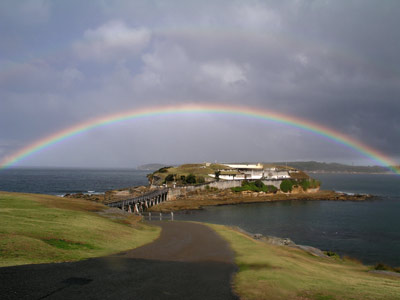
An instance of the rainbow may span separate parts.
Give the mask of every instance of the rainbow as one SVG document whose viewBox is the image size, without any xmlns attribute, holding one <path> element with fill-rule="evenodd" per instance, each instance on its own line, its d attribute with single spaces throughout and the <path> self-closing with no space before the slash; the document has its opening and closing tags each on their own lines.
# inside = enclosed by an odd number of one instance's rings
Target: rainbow
<svg viewBox="0 0 400 300">
<path fill-rule="evenodd" d="M 263 109 L 258 109 L 241 106 L 209 104 L 186 104 L 183 105 L 159 106 L 132 110 L 101 117 L 80 123 L 39 140 L 19 150 L 11 156 L 4 159 L 0 164 L 0 169 L 4 169 L 9 167 L 29 156 L 59 142 L 79 134 L 97 127 L 109 125 L 127 120 L 173 114 L 203 113 L 212 114 L 221 114 L 242 116 L 281 123 L 308 131 L 355 150 L 365 156 L 388 168 L 395 173 L 400 174 L 400 168 L 394 166 L 397 164 L 388 157 L 376 150 L 344 134 L 319 124 L 303 119 Z"/>
</svg>

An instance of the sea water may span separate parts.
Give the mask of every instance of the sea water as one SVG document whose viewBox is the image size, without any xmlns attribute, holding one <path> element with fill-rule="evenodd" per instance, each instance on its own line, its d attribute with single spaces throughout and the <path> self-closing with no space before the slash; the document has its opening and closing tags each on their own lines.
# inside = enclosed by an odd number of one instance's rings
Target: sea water
<svg viewBox="0 0 400 300">
<path fill-rule="evenodd" d="M 381 262 L 395 266 L 400 266 L 400 176 L 396 175 L 366 174 L 311 174 L 311 176 L 322 181 L 324 189 L 331 189 L 351 193 L 365 193 L 375 195 L 374 199 L 362 201 L 288 201 L 209 207 L 205 207 L 204 210 L 183 214 L 176 215 L 175 219 L 182 220 L 192 220 L 213 223 L 238 226 L 250 232 L 289 238 L 298 244 L 308 245 L 356 258 L 368 264 L 373 264 Z"/>
<path fill-rule="evenodd" d="M 203 210 L 182 214 L 175 214 L 175 220 L 190 220 L 239 226 L 249 232 L 290 238 L 298 244 L 310 245 L 325 250 L 330 250 L 359 259 L 365 263 L 372 264 L 381 262 L 400 267 L 400 176 L 396 175 L 366 174 L 311 174 L 311 176 L 322 181 L 322 188 L 352 193 L 368 193 L 376 196 L 371 200 L 359 202 L 337 201 L 287 201 L 252 204 L 246 204 L 215 207 L 207 207 Z M 0 190 L 61 195 L 68 193 L 101 193 L 107 190 L 147 184 L 146 174 L 150 172 L 126 169 L 9 169 L 0 171 Z"/>
<path fill-rule="evenodd" d="M 141 171 L 133 169 L 83 169 L 61 168 L 17 168 L 13 169 L 0 170 L 0 190 L 7 191 L 33 193 L 41 193 L 61 196 L 70 193 L 87 193 L 94 194 L 103 193 L 108 190 L 118 189 L 140 185 L 147 185 L 148 181 L 146 175 L 150 171 Z"/>
</svg>

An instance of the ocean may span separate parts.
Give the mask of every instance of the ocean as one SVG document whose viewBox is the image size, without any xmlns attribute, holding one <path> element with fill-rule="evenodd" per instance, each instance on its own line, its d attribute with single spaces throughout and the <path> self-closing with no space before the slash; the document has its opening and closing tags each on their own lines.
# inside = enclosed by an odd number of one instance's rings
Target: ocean
<svg viewBox="0 0 400 300">
<path fill-rule="evenodd" d="M 5 191 L 48 194 L 61 196 L 70 193 L 84 193 L 101 194 L 108 190 L 118 189 L 140 185 L 147 185 L 148 183 L 146 176 L 151 171 L 141 171 L 133 169 L 83 169 L 61 168 L 16 168 L 12 169 L 0 170 L 0 190 Z"/>
<path fill-rule="evenodd" d="M 376 196 L 371 200 L 360 202 L 328 201 L 291 201 L 209 207 L 188 213 L 175 213 L 175 220 L 190 220 L 237 226 L 249 232 L 282 237 L 287 237 L 299 244 L 314 246 L 323 250 L 329 250 L 358 259 L 367 264 L 374 264 L 380 262 L 400 267 L 400 176 L 396 175 L 366 174 L 309 174 L 315 178 L 321 180 L 323 189 L 330 189 L 350 193 L 368 193 Z M 67 193 L 102 193 L 107 190 L 147 184 L 146 174 L 150 171 L 141 171 L 130 169 L 23 169 L 17 168 L 0 171 L 0 190 L 9 191 L 63 195 Z"/>
</svg>

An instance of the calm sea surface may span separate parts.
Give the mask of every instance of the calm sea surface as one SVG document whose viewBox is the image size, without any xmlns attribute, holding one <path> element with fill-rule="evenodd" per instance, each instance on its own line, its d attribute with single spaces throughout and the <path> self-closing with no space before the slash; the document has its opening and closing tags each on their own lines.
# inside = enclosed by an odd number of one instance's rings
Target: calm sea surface
<svg viewBox="0 0 400 300">
<path fill-rule="evenodd" d="M 59 168 L 45 169 L 34 168 L 30 169 L 18 169 L 12 169 L 0 170 L 0 190 L 7 191 L 34 193 L 40 193 L 56 195 L 63 195 L 67 193 L 103 193 L 108 190 L 148 184 L 146 176 L 151 171 L 141 171 L 130 169 L 106 169 L 102 170 L 98 169 L 63 169 Z"/>
<path fill-rule="evenodd" d="M 310 245 L 325 250 L 330 250 L 356 258 L 370 264 L 382 262 L 395 266 L 400 266 L 400 176 L 395 175 L 355 174 L 312 174 L 312 176 L 322 181 L 324 189 L 331 189 L 351 193 L 368 193 L 378 196 L 372 200 L 361 202 L 307 201 L 291 201 L 255 204 L 247 204 L 232 206 L 209 207 L 189 214 L 176 214 L 176 219 L 202 221 L 213 223 L 239 226 L 250 232 L 290 238 L 299 244 Z M 66 193 L 87 192 L 103 192 L 107 190 L 147 184 L 146 175 L 149 171 L 127 170 L 95 170 L 73 169 L 11 169 L 0 171 L 0 190 L 61 195 Z"/>
</svg>

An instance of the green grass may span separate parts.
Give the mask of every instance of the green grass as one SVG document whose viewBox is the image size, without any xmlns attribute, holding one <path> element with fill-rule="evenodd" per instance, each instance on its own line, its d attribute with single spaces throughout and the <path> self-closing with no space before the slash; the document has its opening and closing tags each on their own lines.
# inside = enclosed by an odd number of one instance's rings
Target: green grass
<svg viewBox="0 0 400 300">
<path fill-rule="evenodd" d="M 62 249 L 70 250 L 83 249 L 96 249 L 96 247 L 92 245 L 83 243 L 68 241 L 60 239 L 44 239 L 43 241 L 48 244 L 57 248 Z"/>
<path fill-rule="evenodd" d="M 217 171 L 221 169 L 231 169 L 228 167 L 223 165 L 217 164 L 210 164 L 208 167 L 204 164 L 185 164 L 177 167 L 173 167 L 163 168 L 153 173 L 161 178 L 162 178 L 162 182 L 168 175 L 176 175 L 178 182 L 181 176 L 187 176 L 190 174 L 194 174 L 195 176 L 208 177 L 209 174 L 213 174 Z M 158 171 L 162 170 L 162 172 Z"/>
<path fill-rule="evenodd" d="M 376 300 L 381 299 L 400 299 L 400 278 L 383 275 L 368 273 L 371 268 L 356 262 L 334 258 L 319 258 L 300 250 L 283 246 L 270 245 L 263 242 L 254 240 L 247 236 L 227 227 L 218 225 L 209 225 L 229 242 L 236 254 L 236 260 L 239 270 L 234 279 L 234 288 L 238 295 L 243 299 L 313 299 L 317 300 L 362 299 Z"/>
<path fill-rule="evenodd" d="M 146 226 L 137 222 L 133 217 L 122 219 L 112 219 L 100 216 L 94 212 L 106 209 L 103 205 L 83 200 L 62 198 L 45 195 L 24 194 L 0 192 L 0 266 L 7 266 L 24 264 L 71 261 L 106 255 L 134 248 L 150 242 L 158 237 L 160 229 L 155 227 Z"/>
</svg>

